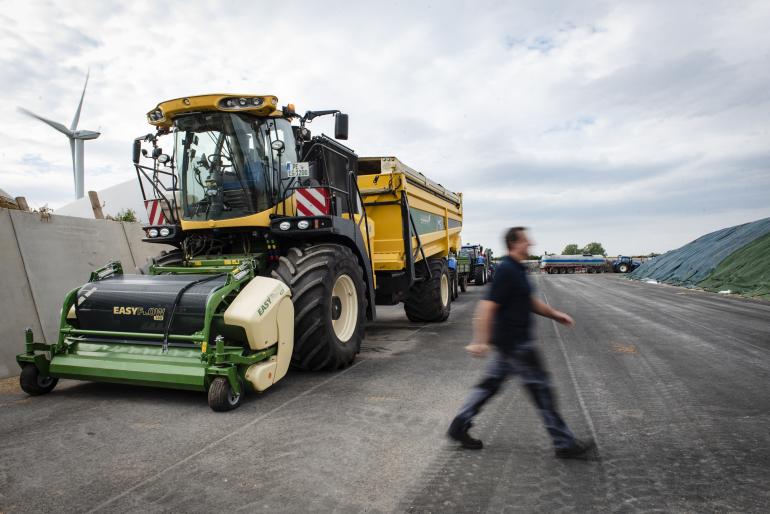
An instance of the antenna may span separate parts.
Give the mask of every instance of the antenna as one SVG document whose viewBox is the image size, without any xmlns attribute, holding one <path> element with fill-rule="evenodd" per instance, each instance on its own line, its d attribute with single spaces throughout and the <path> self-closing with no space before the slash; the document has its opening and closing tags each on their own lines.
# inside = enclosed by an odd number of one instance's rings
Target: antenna
<svg viewBox="0 0 770 514">
<path fill-rule="evenodd" d="M 76 195 L 76 199 L 84 198 L 84 141 L 99 138 L 100 131 L 81 130 L 77 130 L 88 80 L 90 75 L 90 69 L 87 74 L 86 79 L 79 103 L 70 127 L 68 128 L 62 124 L 45 118 L 34 113 L 26 109 L 20 107 L 19 110 L 25 114 L 34 118 L 50 126 L 68 137 L 70 145 L 73 167 L 73 176 Z"/>
</svg>

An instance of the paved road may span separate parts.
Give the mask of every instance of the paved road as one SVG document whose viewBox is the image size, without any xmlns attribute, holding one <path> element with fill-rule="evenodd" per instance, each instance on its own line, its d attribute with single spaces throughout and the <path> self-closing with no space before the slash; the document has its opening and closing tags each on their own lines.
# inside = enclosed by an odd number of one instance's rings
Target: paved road
<svg viewBox="0 0 770 514">
<path fill-rule="evenodd" d="M 381 319 L 368 330 L 364 350 L 354 366 L 338 374 L 294 373 L 263 395 L 255 396 L 233 413 L 215 414 L 208 409 L 203 394 L 67 381 L 46 397 L 26 398 L 11 381 L 0 382 L 0 512 L 39 511 L 202 511 L 223 510 L 286 512 L 523 512 L 586 511 L 768 512 L 770 501 L 770 304 L 629 281 L 613 275 L 534 276 L 539 296 L 576 317 L 579 326 L 570 330 L 540 318 L 537 335 L 556 384 L 563 414 L 578 434 L 595 436 L 600 446 L 594 461 L 564 463 L 553 458 L 546 435 L 521 388 L 512 383 L 479 417 L 476 430 L 487 446 L 481 453 L 457 449 L 442 437 L 448 422 L 480 371 L 482 362 L 463 355 L 462 346 L 468 342 L 473 308 L 483 289 L 473 287 L 454 304 L 448 324 L 409 324 L 400 308 L 381 309 Z"/>
</svg>

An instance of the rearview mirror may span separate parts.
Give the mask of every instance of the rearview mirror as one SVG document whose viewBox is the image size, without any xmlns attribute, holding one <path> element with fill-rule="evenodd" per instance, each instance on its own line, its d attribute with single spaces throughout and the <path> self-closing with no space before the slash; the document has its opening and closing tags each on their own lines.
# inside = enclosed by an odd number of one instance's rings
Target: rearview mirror
<svg viewBox="0 0 770 514">
<path fill-rule="evenodd" d="M 342 140 L 348 140 L 348 114 L 338 113 L 335 116 L 335 139 Z"/>
<path fill-rule="evenodd" d="M 141 141 L 142 140 L 138 139 L 134 141 L 133 148 L 133 163 L 138 164 L 140 160 L 141 152 Z"/>
</svg>

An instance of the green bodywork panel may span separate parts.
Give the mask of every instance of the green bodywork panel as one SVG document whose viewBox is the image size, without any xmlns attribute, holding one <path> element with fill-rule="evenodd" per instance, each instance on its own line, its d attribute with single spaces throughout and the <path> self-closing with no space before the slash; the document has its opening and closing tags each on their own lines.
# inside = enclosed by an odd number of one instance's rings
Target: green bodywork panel
<svg viewBox="0 0 770 514">
<path fill-rule="evenodd" d="M 180 348 L 170 347 L 166 353 L 162 353 L 162 347 L 131 344 L 118 344 L 77 342 L 72 345 L 67 353 L 56 354 L 51 361 L 49 368 L 50 375 L 61 378 L 135 384 L 141 385 L 167 387 L 179 389 L 206 390 L 206 363 L 201 360 L 201 352 L 199 348 Z"/>
</svg>

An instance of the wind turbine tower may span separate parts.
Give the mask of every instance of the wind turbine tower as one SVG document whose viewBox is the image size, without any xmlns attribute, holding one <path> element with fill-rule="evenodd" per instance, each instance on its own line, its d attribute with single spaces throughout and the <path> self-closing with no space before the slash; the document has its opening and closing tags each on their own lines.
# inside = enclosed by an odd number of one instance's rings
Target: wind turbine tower
<svg viewBox="0 0 770 514">
<path fill-rule="evenodd" d="M 79 120 L 90 71 L 87 75 L 81 98 L 74 117 L 69 128 L 60 123 L 44 118 L 23 108 L 19 108 L 22 112 L 43 122 L 67 136 L 69 140 L 71 149 L 73 168 L 73 175 L 77 200 L 84 196 L 84 141 L 95 139 L 100 136 L 100 132 L 85 130 L 76 130 Z"/>
</svg>

